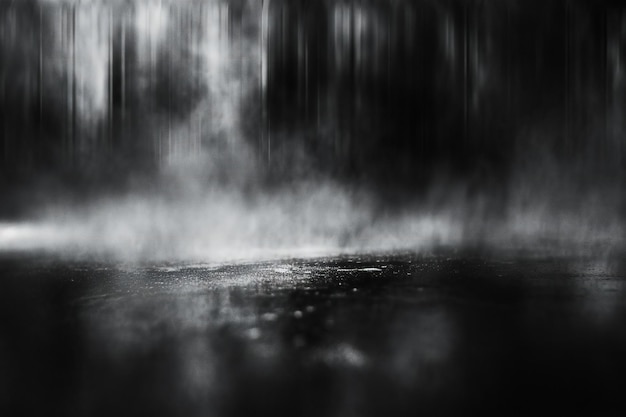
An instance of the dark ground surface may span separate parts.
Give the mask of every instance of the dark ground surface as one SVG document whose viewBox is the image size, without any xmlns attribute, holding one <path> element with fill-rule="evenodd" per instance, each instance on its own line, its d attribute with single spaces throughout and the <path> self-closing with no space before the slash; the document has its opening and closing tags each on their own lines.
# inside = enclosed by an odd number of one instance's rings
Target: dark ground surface
<svg viewBox="0 0 626 417">
<path fill-rule="evenodd" d="M 58 262 L 45 258 L 5 256 L 0 261 L 0 407 L 1 415 L 304 416 L 465 415 L 552 415 L 617 416 L 626 414 L 626 263 L 618 259 L 572 259 L 568 258 L 386 255 L 258 263 L 227 266 L 188 265 L 128 266 L 102 263 Z"/>
</svg>

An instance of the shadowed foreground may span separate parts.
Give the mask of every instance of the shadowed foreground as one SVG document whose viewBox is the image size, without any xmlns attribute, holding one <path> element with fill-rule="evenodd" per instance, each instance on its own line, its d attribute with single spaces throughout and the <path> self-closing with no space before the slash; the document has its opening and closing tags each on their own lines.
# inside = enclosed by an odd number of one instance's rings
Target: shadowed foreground
<svg viewBox="0 0 626 417">
<path fill-rule="evenodd" d="M 160 265 L 128 266 L 99 263 L 61 263 L 49 259 L 5 256 L 0 262 L 0 411 L 5 415 L 27 414 L 64 415 L 299 416 L 464 415 L 575 415 L 614 416 L 626 413 L 623 382 L 626 371 L 626 267 L 622 261 L 504 257 L 495 258 L 398 255 L 385 255 L 218 266 L 200 265 Z"/>
</svg>

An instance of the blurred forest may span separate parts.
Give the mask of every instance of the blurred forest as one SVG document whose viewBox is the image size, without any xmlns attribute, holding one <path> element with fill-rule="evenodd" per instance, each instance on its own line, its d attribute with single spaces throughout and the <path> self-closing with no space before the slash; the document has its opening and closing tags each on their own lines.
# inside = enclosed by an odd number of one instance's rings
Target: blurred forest
<svg viewBox="0 0 626 417">
<path fill-rule="evenodd" d="M 506 196 L 512 178 L 537 176 L 538 182 L 564 176 L 583 189 L 612 185 L 623 188 L 625 163 L 626 39 L 626 7 L 619 2 L 583 0 L 358 0 L 52 1 L 0 2 L 0 188 L 14 201 L 31 186 L 43 183 L 94 190 L 119 187 L 136 176 L 149 178 L 169 164 L 209 156 L 233 161 L 238 149 L 253 154 L 255 178 L 271 186 L 294 180 L 323 177 L 368 188 L 383 196 L 424 193 L 439 177 L 462 182 L 470 189 Z M 217 182 L 242 169 L 242 161 L 225 166 Z M 7 213 L 16 208 L 6 199 L 2 207 Z"/>
</svg>

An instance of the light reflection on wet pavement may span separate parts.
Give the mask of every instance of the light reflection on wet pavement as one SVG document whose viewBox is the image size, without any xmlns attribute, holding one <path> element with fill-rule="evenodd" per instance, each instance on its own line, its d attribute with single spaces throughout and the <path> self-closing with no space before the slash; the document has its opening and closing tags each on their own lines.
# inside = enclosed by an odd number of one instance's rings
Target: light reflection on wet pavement
<svg viewBox="0 0 626 417">
<path fill-rule="evenodd" d="M 20 414 L 237 416 L 241 415 L 338 416 L 499 414 L 504 415 L 623 415 L 626 410 L 624 375 L 626 370 L 626 265 L 622 260 L 533 259 L 398 255 L 331 258 L 216 266 L 204 265 L 127 266 L 99 263 L 57 263 L 47 259 L 5 258 L 0 262 L 0 410 L 20 410 Z"/>
</svg>

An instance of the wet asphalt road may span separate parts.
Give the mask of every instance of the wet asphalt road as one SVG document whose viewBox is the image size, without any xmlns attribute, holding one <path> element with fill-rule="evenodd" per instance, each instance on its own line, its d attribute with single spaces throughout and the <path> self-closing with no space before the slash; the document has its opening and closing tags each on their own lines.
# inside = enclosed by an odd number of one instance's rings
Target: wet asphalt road
<svg viewBox="0 0 626 417">
<path fill-rule="evenodd" d="M 132 265 L 86 262 L 59 262 L 43 257 L 5 256 L 0 263 L 0 415 L 281 416 L 496 415 L 547 415 L 616 416 L 626 414 L 626 262 L 619 259 L 584 259 L 521 257 L 382 255 L 215 266 L 192 264 Z"/>
</svg>

